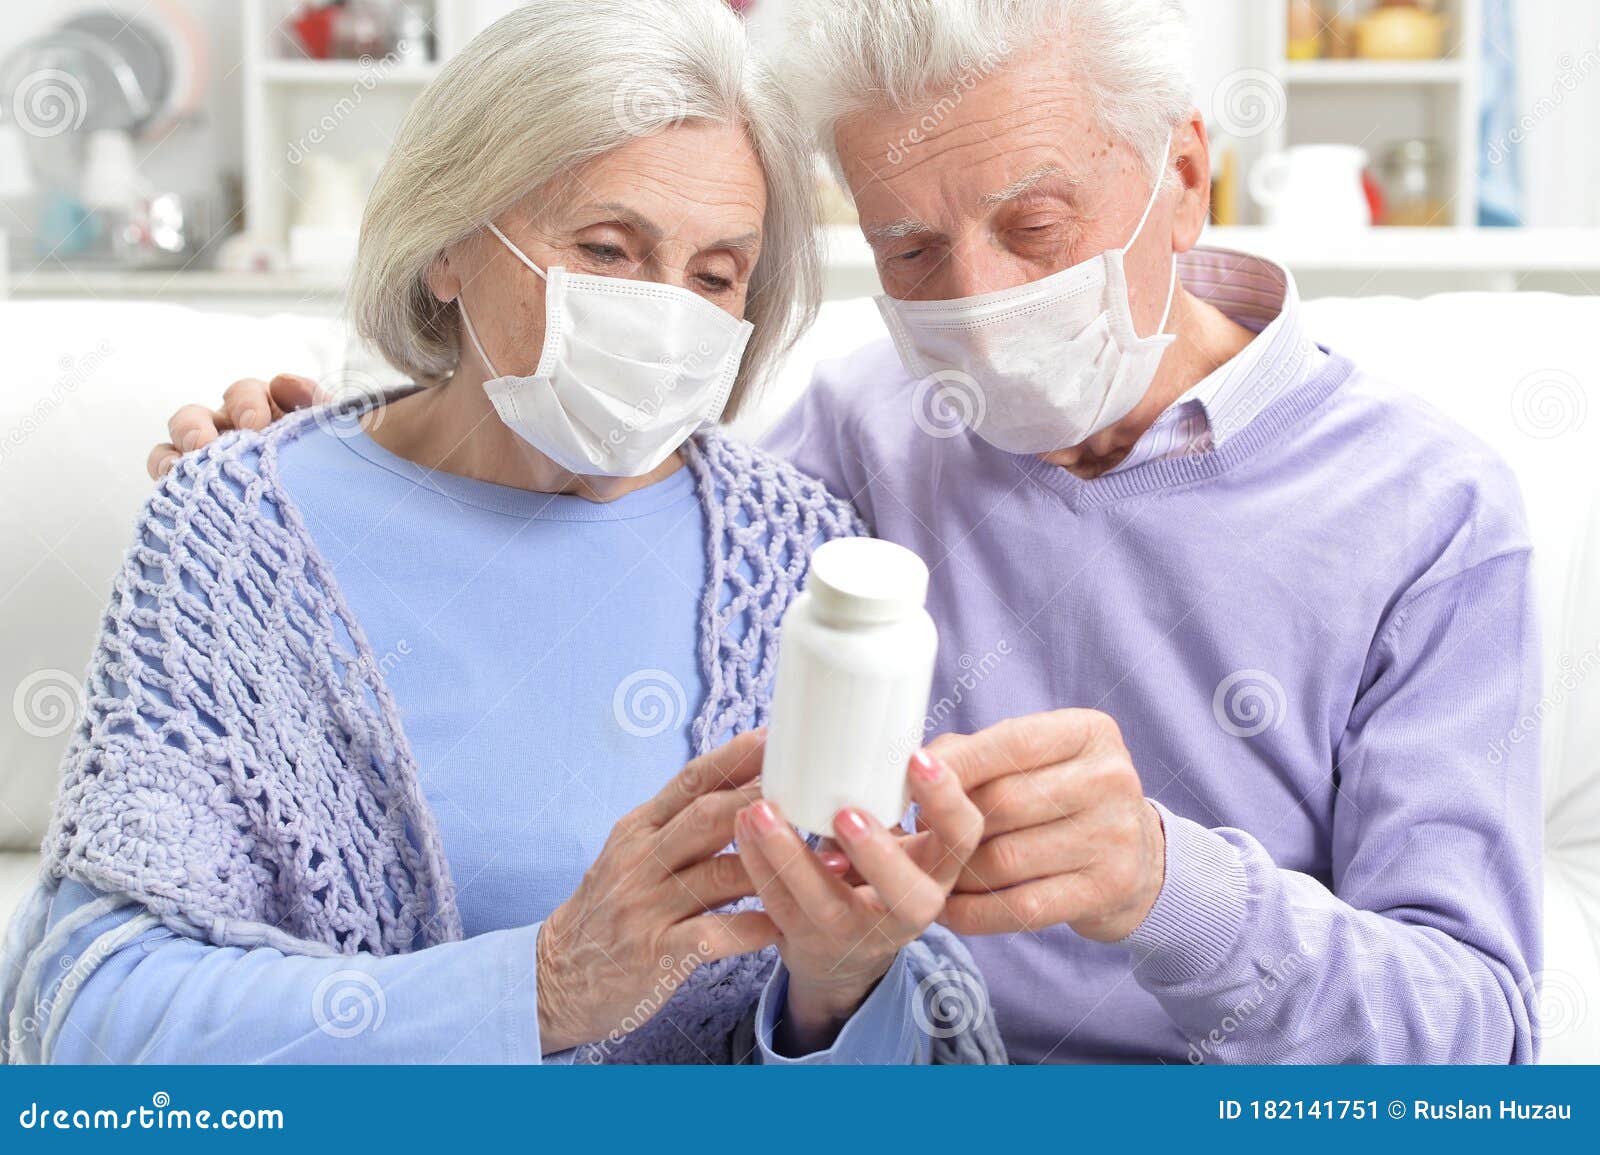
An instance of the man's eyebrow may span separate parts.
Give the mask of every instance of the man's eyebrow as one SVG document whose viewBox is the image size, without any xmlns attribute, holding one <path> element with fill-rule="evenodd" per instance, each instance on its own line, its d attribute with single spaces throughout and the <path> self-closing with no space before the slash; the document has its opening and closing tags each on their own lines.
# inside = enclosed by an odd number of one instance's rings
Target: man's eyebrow
<svg viewBox="0 0 1600 1155">
<path fill-rule="evenodd" d="M 901 220 L 868 229 L 865 235 L 869 243 L 876 243 L 880 241 L 896 240 L 919 236 L 933 236 L 936 231 L 929 224 L 913 218 L 903 218 Z"/>
<path fill-rule="evenodd" d="M 994 206 L 1022 198 L 1045 182 L 1050 181 L 1063 185 L 1067 191 L 1074 191 L 1083 184 L 1079 179 L 1068 174 L 1058 166 L 1047 164 L 1026 174 L 1004 189 L 985 195 L 981 202 L 986 206 Z"/>
</svg>

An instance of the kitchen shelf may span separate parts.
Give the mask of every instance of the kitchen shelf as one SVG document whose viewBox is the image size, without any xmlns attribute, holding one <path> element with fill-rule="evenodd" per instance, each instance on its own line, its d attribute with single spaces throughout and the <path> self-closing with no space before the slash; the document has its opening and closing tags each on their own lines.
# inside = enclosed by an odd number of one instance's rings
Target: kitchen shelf
<svg viewBox="0 0 1600 1155">
<path fill-rule="evenodd" d="M 1287 84 L 1326 85 L 1372 85 L 1451 84 L 1461 83 L 1466 77 L 1466 70 L 1462 61 L 1455 59 L 1423 61 L 1380 61 L 1352 60 L 1289 61 L 1282 65 L 1282 79 Z"/>
<path fill-rule="evenodd" d="M 284 59 L 263 61 L 261 65 L 261 79 L 268 83 L 306 85 L 338 85 L 403 84 L 424 85 L 438 75 L 438 65 L 404 64 L 377 59 L 365 62 L 357 60 L 332 60 Z"/>
<path fill-rule="evenodd" d="M 1494 273 L 1600 273 L 1600 228 L 1419 228 L 1377 227 L 1338 235 L 1299 233 L 1267 227 L 1209 227 L 1202 239 L 1202 244 L 1250 252 L 1275 259 L 1297 271 L 1481 272 Z"/>
</svg>

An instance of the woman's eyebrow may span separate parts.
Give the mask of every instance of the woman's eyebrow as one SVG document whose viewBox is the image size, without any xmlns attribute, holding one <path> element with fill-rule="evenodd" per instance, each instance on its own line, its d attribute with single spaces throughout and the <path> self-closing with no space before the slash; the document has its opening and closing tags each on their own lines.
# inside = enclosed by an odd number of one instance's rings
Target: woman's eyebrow
<svg viewBox="0 0 1600 1155">
<path fill-rule="evenodd" d="M 608 213 L 617 223 L 622 224 L 654 241 L 659 241 L 666 235 L 659 225 L 628 206 L 620 203 L 608 202 L 588 206 L 590 210 Z M 711 251 L 725 249 L 744 252 L 754 249 L 760 240 L 760 230 L 750 230 L 744 233 L 700 246 L 703 251 Z"/>
</svg>

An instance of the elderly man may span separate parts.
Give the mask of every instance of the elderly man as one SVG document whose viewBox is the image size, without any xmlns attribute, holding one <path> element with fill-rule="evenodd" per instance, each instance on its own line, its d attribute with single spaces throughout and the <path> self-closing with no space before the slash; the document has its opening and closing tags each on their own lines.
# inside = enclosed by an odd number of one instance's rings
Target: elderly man
<svg viewBox="0 0 1600 1155">
<path fill-rule="evenodd" d="M 1184 12 L 1172 0 L 800 0 L 796 84 L 853 195 L 887 295 L 880 303 L 893 340 L 820 367 L 811 391 L 770 440 L 857 505 L 877 533 L 918 550 L 934 567 L 931 608 L 943 631 L 940 725 L 974 734 L 938 746 L 987 816 L 984 841 L 945 912 L 985 967 L 1008 1048 L 1016 1059 L 1319 1062 L 1531 1061 L 1530 1010 L 1539 953 L 1540 780 L 1530 743 L 1503 760 L 1488 755 L 1539 693 L 1527 537 L 1515 484 L 1495 456 L 1436 414 L 1310 341 L 1288 272 L 1261 259 L 1195 247 L 1208 214 L 1210 161 L 1203 117 L 1190 104 Z"/>
<path fill-rule="evenodd" d="M 950 731 L 934 746 L 985 814 L 984 839 L 944 912 L 984 966 L 1010 1054 L 1022 1061 L 1525 1062 L 1536 1057 L 1531 1015 L 1539 951 L 1540 784 L 1532 745 L 1497 745 L 1538 694 L 1527 535 L 1514 482 L 1490 452 L 1426 407 L 1372 378 L 1304 332 L 1291 276 L 1267 260 L 1195 247 L 1208 213 L 1210 160 L 1202 115 L 1190 104 L 1185 17 L 1175 0 L 795 0 L 794 82 L 854 199 L 879 265 L 890 341 L 827 364 L 770 442 L 853 501 L 878 534 L 916 549 L 934 569 L 929 603 L 944 636 L 929 729 Z"/>
</svg>

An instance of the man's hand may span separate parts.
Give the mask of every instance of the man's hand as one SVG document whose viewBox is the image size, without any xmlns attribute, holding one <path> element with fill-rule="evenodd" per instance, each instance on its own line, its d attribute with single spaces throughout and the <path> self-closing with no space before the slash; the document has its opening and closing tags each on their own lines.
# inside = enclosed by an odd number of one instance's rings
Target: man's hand
<svg viewBox="0 0 1600 1155">
<path fill-rule="evenodd" d="M 287 414 L 322 401 L 317 383 L 309 378 L 284 374 L 273 378 L 270 383 L 257 379 L 238 380 L 224 392 L 222 410 L 211 410 L 199 405 L 184 405 L 169 420 L 169 442 L 155 446 L 148 457 L 147 470 L 153 479 L 161 479 L 183 454 L 203 448 L 225 432 L 237 429 L 260 430 Z"/>
<path fill-rule="evenodd" d="M 984 817 L 984 840 L 965 866 L 940 920 L 960 934 L 988 934 L 1040 929 L 1063 922 L 1087 939 L 1115 942 L 1139 927 L 1153 906 L 1164 882 L 1165 838 L 1160 816 L 1144 795 L 1140 780 L 1114 720 L 1091 710 L 1066 709 L 1008 720 L 973 735 L 947 735 L 929 746 L 956 775 Z"/>
</svg>

